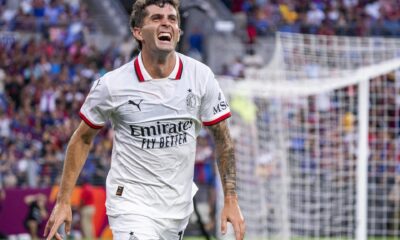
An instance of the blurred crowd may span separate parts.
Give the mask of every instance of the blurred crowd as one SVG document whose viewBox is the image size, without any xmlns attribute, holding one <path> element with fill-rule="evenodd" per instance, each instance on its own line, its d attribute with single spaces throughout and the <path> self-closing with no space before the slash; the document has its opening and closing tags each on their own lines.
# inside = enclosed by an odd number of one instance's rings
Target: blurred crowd
<svg viewBox="0 0 400 240">
<path fill-rule="evenodd" d="M 97 31 L 96 26 L 89 18 L 88 6 L 81 0 L 20 0 L 17 9 L 7 8 L 7 0 L 0 0 L 0 188 L 46 188 L 58 183 L 63 163 L 65 150 L 70 137 L 80 122 L 78 112 L 93 81 L 107 72 L 120 66 L 137 54 L 132 37 L 128 37 L 123 44 L 116 46 L 112 45 L 101 50 L 87 40 L 86 35 Z M 400 1 L 395 0 L 222 0 L 233 13 L 237 24 L 243 32 L 243 40 L 248 43 L 254 43 L 258 36 L 267 36 L 279 31 L 332 35 L 342 35 L 363 36 L 367 35 L 400 36 Z M 195 181 L 205 189 L 203 200 L 209 204 L 208 213 L 204 216 L 207 230 L 214 230 L 215 200 L 215 159 L 212 140 L 206 131 L 202 131 L 199 137 L 195 169 Z M 104 185 L 110 162 L 113 132 L 109 127 L 105 127 L 97 136 L 82 172 L 82 179 L 97 185 Z M 225 66 L 221 74 L 236 77 L 243 77 L 246 66 L 261 66 L 263 60 L 254 52 L 250 52 L 246 57 L 235 59 L 234 63 Z M 198 28 L 193 30 L 188 40 L 192 54 L 203 53 L 205 37 Z M 390 163 L 390 171 L 400 172 L 400 166 L 395 170 L 394 163 Z M 389 179 L 384 181 L 393 183 L 394 179 Z M 304 151 L 293 147 L 293 151 Z M 22 38 L 15 33 L 23 33 Z M 303 145 L 304 139 L 298 139 Z"/>
<path fill-rule="evenodd" d="M 95 27 L 88 18 L 87 6 L 79 0 L 22 0 L 17 11 L 7 9 L 5 0 L 0 0 L 0 7 L 0 47 L 0 183 L 3 188 L 23 187 L 36 188 L 45 188 L 58 183 L 63 163 L 65 150 L 70 137 L 80 122 L 78 112 L 93 81 L 107 72 L 120 66 L 137 54 L 134 40 L 128 36 L 124 43 L 101 50 L 87 41 L 85 31 L 95 31 Z M 88 181 L 96 185 L 103 185 L 109 168 L 113 133 L 109 127 L 105 127 L 96 138 L 81 175 L 81 181 Z M 196 181 L 201 184 L 213 185 L 214 174 L 212 149 L 207 148 L 206 154 L 201 154 L 196 159 Z M 206 147 L 212 144 L 207 132 L 202 132 L 200 144 Z M 26 38 L 18 38 L 11 33 L 28 33 Z M 39 33 L 40 41 L 34 35 Z"/>
<path fill-rule="evenodd" d="M 87 36 L 97 31 L 95 23 L 90 21 L 87 4 L 79 0 L 20 0 L 17 9 L 10 8 L 6 0 L 0 0 L 0 189 L 25 188 L 49 188 L 59 183 L 66 149 L 70 137 L 81 121 L 78 113 L 93 82 L 107 72 L 118 67 L 132 59 L 138 52 L 135 48 L 135 41 L 129 35 L 121 45 L 112 45 L 105 49 L 100 49 L 90 42 Z M 213 218 L 215 202 L 215 165 L 210 136 L 206 131 L 202 131 L 196 161 L 196 182 L 204 187 L 203 201 L 210 205 L 204 216 L 207 223 L 206 229 L 211 231 L 214 227 Z M 110 165 L 113 131 L 108 125 L 97 135 L 77 184 L 87 183 L 103 186 Z M 199 47 L 198 39 L 191 37 L 189 43 L 195 47 Z M 36 236 L 37 226 L 34 226 L 32 236 Z M 87 213 L 81 213 L 83 217 Z"/>
<path fill-rule="evenodd" d="M 62 164 L 66 145 L 73 131 L 79 123 L 78 111 L 93 81 L 108 71 L 122 65 L 134 55 L 134 42 L 130 37 L 121 45 L 102 50 L 85 40 L 85 32 L 96 31 L 96 27 L 89 19 L 88 6 L 79 0 L 21 0 L 17 9 L 6 8 L 7 0 L 0 0 L 0 77 L 0 183 L 6 187 L 46 187 L 56 183 Z M 244 20 L 250 43 L 257 36 L 265 36 L 277 30 L 284 31 L 326 34 L 366 35 L 371 34 L 400 36 L 400 2 L 395 0 L 337 0 L 333 1 L 321 0 L 296 1 L 291 0 L 223 0 L 237 18 Z M 109 155 L 111 150 L 112 132 L 106 127 L 97 138 L 82 173 L 101 185 L 104 181 L 109 163 Z M 227 75 L 242 76 L 247 62 L 261 64 L 261 60 L 253 59 L 238 59 L 221 73 Z M 18 39 L 11 35 L 3 36 L 5 32 L 39 33 L 41 41 L 37 41 L 36 37 Z M 202 51 L 202 39 L 195 31 L 188 40 L 191 47 Z"/>
<path fill-rule="evenodd" d="M 5 8 L 5 1 L 1 1 L 0 14 L 1 18 L 0 25 L 2 32 L 38 33 L 41 40 L 37 42 L 37 36 L 18 38 L 12 34 L 6 37 L 0 35 L 0 181 L 4 188 L 17 187 L 48 187 L 57 182 L 62 165 L 66 144 L 80 120 L 77 114 L 93 81 L 108 71 L 121 65 L 128 58 L 126 49 L 127 45 L 132 45 L 133 41 L 127 42 L 117 47 L 111 46 L 107 49 L 101 51 L 86 41 L 84 32 L 92 27 L 87 18 L 87 7 L 78 1 L 48 0 L 22 0 L 17 11 L 10 10 Z M 97 137 L 92 151 L 88 158 L 83 175 L 92 179 L 94 183 L 103 184 L 108 169 L 111 147 L 112 135 L 106 127 Z M 129 54 L 133 48 L 128 46 Z"/>
<path fill-rule="evenodd" d="M 222 0 L 234 14 L 237 22 L 245 32 L 246 39 L 249 43 L 253 43 L 258 36 L 266 36 L 278 31 L 315 34 L 362 36 L 371 35 L 400 36 L 400 2 L 397 0 L 306 0 L 302 1 L 292 0 Z"/>
<path fill-rule="evenodd" d="M 65 0 L 24 0 L 18 1 L 19 5 L 18 8 L 14 8 L 6 7 L 7 0 L 1 0 L 0 7 L 0 28 L 4 31 L 15 31 L 34 32 L 39 33 L 49 38 L 53 39 L 57 38 L 68 45 L 72 44 L 80 35 L 85 30 L 94 31 L 94 26 L 89 19 L 88 8 L 86 5 L 79 0 L 63 1 Z"/>
<path fill-rule="evenodd" d="M 43 187 L 50 186 L 57 182 L 62 163 L 67 142 L 80 121 L 77 113 L 93 81 L 108 71 L 122 65 L 134 55 L 134 42 L 130 37 L 121 45 L 102 50 L 86 41 L 85 34 L 96 30 L 96 26 L 90 21 L 87 5 L 79 0 L 21 0 L 17 9 L 6 8 L 7 0 L 0 0 L 0 77 L 0 183 L 6 187 Z M 400 36 L 400 2 L 395 0 L 338 0 L 334 1 L 320 0 L 297 1 L 291 0 L 223 0 L 237 18 L 245 21 L 249 42 L 254 41 L 256 36 L 265 36 L 277 30 L 284 31 L 326 34 L 366 35 L 372 34 Z M 83 172 L 83 176 L 99 184 L 103 184 L 108 168 L 112 137 L 112 131 L 106 128 L 98 135 Z M 225 75 L 242 76 L 246 66 L 254 63 L 261 64 L 262 60 L 253 58 L 249 59 L 238 59 L 221 73 Z M 201 51 L 203 40 L 195 30 L 189 39 L 190 46 Z M 16 39 L 12 34 L 6 36 L 2 33 L 39 33 L 41 41 L 37 41 L 36 37 Z"/>
</svg>

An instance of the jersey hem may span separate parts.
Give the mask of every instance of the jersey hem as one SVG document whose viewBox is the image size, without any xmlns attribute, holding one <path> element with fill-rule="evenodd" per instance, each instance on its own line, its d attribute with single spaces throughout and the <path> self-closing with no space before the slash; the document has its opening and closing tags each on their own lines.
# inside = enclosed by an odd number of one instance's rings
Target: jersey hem
<svg viewBox="0 0 400 240">
<path fill-rule="evenodd" d="M 79 115 L 82 120 L 88 125 L 92 128 L 95 129 L 100 129 L 104 126 L 101 125 L 98 125 L 94 124 L 81 112 L 79 112 Z"/>
</svg>

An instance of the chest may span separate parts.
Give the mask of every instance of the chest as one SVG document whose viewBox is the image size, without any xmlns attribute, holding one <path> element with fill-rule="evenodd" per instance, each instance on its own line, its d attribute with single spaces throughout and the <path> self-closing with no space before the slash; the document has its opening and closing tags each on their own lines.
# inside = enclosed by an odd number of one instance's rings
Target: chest
<svg viewBox="0 0 400 240">
<path fill-rule="evenodd" d="M 198 118 L 199 110 L 201 103 L 201 89 L 193 81 L 175 80 L 155 80 L 153 81 L 139 83 L 133 86 L 127 87 L 113 94 L 113 99 L 116 104 L 112 115 L 117 119 L 124 122 L 131 123 L 150 121 L 156 119 L 170 118 L 189 117 Z"/>
</svg>

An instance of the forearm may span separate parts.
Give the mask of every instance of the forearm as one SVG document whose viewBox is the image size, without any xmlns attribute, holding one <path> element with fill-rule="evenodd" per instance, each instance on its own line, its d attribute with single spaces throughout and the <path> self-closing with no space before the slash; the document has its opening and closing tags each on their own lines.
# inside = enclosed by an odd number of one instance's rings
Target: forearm
<svg viewBox="0 0 400 240">
<path fill-rule="evenodd" d="M 236 196 L 236 166 L 233 142 L 230 135 L 227 125 L 227 121 L 223 121 L 211 127 L 210 128 L 214 136 L 216 147 L 217 162 L 225 197 Z"/>
<path fill-rule="evenodd" d="M 84 134 L 80 133 L 78 129 L 72 136 L 67 148 L 61 181 L 60 188 L 57 198 L 57 202 L 65 203 L 69 203 L 72 192 L 76 184 L 77 179 L 80 173 L 88 155 L 91 146 L 92 138 L 91 134 Z"/>
<path fill-rule="evenodd" d="M 225 196 L 235 196 L 236 194 L 236 166 L 234 154 L 234 151 L 232 143 L 228 143 L 216 148 L 217 149 L 217 158 L 218 156 L 217 162 L 221 180 Z"/>
<path fill-rule="evenodd" d="M 244 220 L 239 207 L 236 191 L 236 168 L 234 150 L 234 145 L 229 132 L 226 120 L 210 127 L 215 139 L 218 167 L 224 192 L 224 206 L 221 215 L 221 228 L 222 234 L 225 234 L 227 229 L 227 222 L 231 222 L 235 232 L 236 240 L 244 240 L 245 226 Z"/>
</svg>

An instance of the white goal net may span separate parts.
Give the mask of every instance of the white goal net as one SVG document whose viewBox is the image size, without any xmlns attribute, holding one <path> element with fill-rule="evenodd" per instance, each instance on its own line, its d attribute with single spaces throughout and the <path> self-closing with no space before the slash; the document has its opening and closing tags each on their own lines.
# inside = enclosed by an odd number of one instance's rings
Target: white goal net
<svg viewBox="0 0 400 240">
<path fill-rule="evenodd" d="M 227 91 L 233 116 L 230 121 L 236 149 L 238 191 L 240 204 L 246 220 L 247 230 L 246 239 L 260 240 L 265 239 L 325 239 L 390 240 L 400 238 L 400 61 L 400 39 L 323 36 L 279 33 L 276 38 L 276 51 L 270 64 L 263 69 L 248 69 L 244 80 L 221 79 L 221 84 Z"/>
</svg>

